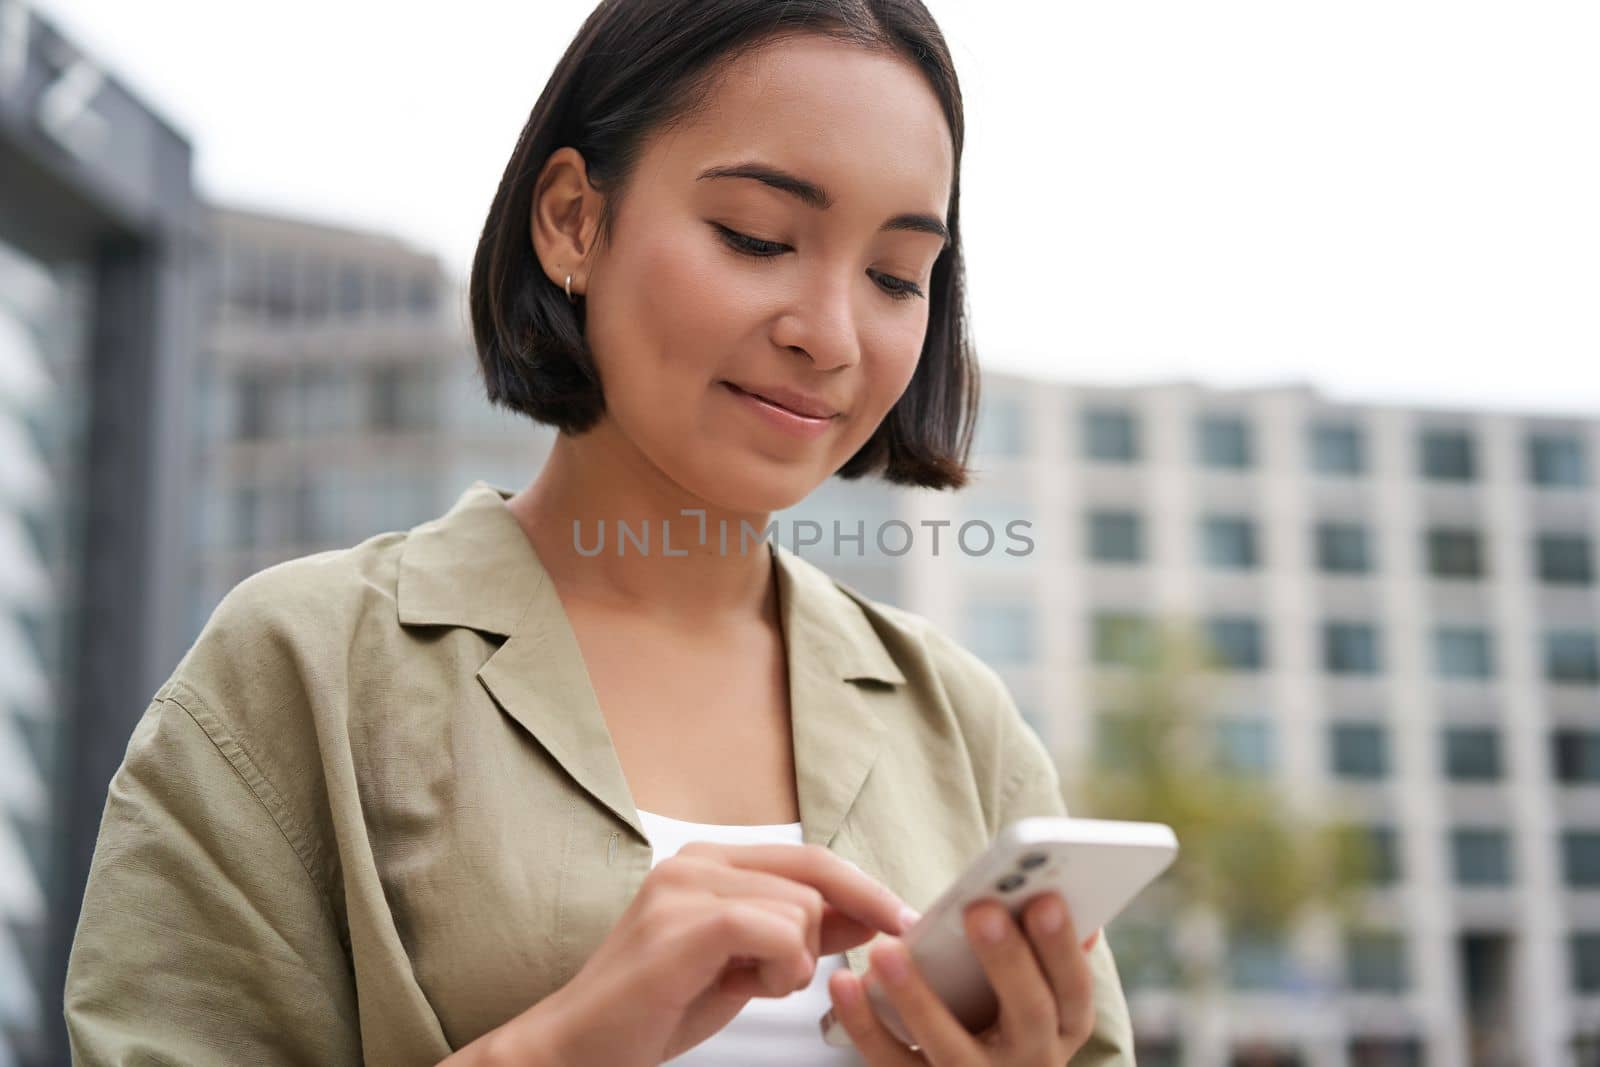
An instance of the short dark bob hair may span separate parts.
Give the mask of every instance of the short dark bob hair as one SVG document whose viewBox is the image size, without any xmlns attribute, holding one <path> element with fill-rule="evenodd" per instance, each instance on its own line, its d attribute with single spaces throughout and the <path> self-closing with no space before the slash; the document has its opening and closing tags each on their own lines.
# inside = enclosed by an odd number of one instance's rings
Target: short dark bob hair
<svg viewBox="0 0 1600 1067">
<path fill-rule="evenodd" d="M 472 330 L 488 398 L 493 403 L 575 435 L 592 427 L 604 411 L 604 395 L 583 328 L 584 300 L 573 305 L 541 269 L 529 235 L 534 183 L 552 151 L 572 145 L 583 155 L 591 184 L 606 195 L 596 240 L 608 242 L 612 219 L 647 137 L 658 128 L 685 121 L 701 110 L 723 65 L 780 35 L 817 34 L 904 58 L 921 69 L 941 103 L 953 142 L 955 171 L 946 218 L 951 240 L 934 264 L 928 297 L 930 317 L 922 351 L 910 384 L 869 440 L 835 474 L 849 480 L 874 472 L 890 483 L 936 489 L 961 488 L 968 481 L 967 459 L 977 418 L 979 378 L 968 330 L 958 207 L 964 121 L 961 91 L 943 34 L 920 0 L 601 0 L 573 39 L 529 115 L 493 199 L 475 253 L 468 290 Z"/>
</svg>

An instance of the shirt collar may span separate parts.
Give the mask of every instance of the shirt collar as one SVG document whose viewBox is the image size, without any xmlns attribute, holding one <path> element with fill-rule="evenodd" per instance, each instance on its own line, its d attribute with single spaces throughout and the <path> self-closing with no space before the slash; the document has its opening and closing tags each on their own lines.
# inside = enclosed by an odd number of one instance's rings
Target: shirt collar
<svg viewBox="0 0 1600 1067">
<path fill-rule="evenodd" d="M 537 604 L 555 609 L 559 601 L 533 599 L 549 578 L 527 537 L 505 504 L 513 493 L 479 479 L 463 492 L 446 514 L 410 530 L 401 552 L 396 598 L 400 623 L 410 626 L 463 626 L 508 638 L 529 621 L 526 613 Z M 870 679 L 897 685 L 906 681 L 858 603 L 821 570 L 780 544 L 768 543 L 778 573 L 781 619 L 792 646 L 804 642 L 835 669 L 840 679 Z"/>
<path fill-rule="evenodd" d="M 494 699 L 586 791 L 647 841 L 575 636 L 552 583 L 521 528 L 504 503 L 511 494 L 479 480 L 464 493 L 446 515 L 410 530 L 401 553 L 397 591 L 399 621 L 406 626 L 463 626 L 507 637 L 475 674 Z M 877 708 L 856 683 L 867 680 L 901 686 L 906 680 L 859 603 L 821 571 L 775 543 L 767 542 L 777 569 L 781 619 L 787 659 L 797 790 L 805 842 L 829 845 L 858 796 L 888 729 Z"/>
</svg>

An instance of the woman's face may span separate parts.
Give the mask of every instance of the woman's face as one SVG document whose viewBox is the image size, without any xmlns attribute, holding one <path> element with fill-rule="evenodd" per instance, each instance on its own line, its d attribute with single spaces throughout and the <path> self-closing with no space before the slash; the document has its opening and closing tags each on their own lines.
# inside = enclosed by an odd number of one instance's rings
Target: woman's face
<svg viewBox="0 0 1600 1067">
<path fill-rule="evenodd" d="M 614 224 L 613 242 L 586 263 L 587 334 L 602 376 L 611 426 L 671 481 L 715 507 L 741 512 L 771 512 L 795 504 L 846 462 L 870 437 L 910 381 L 927 332 L 931 270 L 945 243 L 943 228 L 953 178 L 954 150 L 938 98 L 913 65 L 819 37 L 801 36 L 774 41 L 728 67 L 703 116 L 649 140 Z M 799 423 L 736 391 L 728 382 L 756 391 L 793 390 L 825 403 L 837 416 Z M 743 164 L 786 173 L 825 192 L 827 208 L 755 178 L 709 174 Z M 923 215 L 922 222 L 885 228 L 891 219 Z"/>
</svg>

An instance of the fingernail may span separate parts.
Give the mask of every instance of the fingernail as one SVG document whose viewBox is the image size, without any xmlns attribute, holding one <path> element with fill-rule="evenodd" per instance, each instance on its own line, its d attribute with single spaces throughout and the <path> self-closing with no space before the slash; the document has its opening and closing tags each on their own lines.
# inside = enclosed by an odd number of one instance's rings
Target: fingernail
<svg viewBox="0 0 1600 1067">
<path fill-rule="evenodd" d="M 985 908 L 976 920 L 980 937 L 988 943 L 997 943 L 1005 936 L 1005 921 L 1001 914 L 991 908 Z"/>
<path fill-rule="evenodd" d="M 1065 908 L 1062 902 L 1056 899 L 1049 899 L 1045 905 L 1038 909 L 1040 913 L 1036 919 L 1036 926 L 1043 934 L 1053 934 L 1060 930 L 1065 920 Z"/>
<path fill-rule="evenodd" d="M 902 908 L 899 914 L 900 932 L 905 932 L 921 918 L 921 914 L 915 909 L 906 904 Z"/>
</svg>

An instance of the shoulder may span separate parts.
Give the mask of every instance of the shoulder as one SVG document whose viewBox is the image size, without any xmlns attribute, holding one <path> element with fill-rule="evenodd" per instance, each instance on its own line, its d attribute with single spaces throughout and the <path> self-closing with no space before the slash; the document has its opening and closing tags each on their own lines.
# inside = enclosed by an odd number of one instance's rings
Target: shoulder
<svg viewBox="0 0 1600 1067">
<path fill-rule="evenodd" d="M 407 532 L 385 532 L 348 547 L 324 551 L 280 562 L 243 578 L 221 598 L 169 680 L 168 687 L 185 689 L 211 706 L 225 699 L 232 705 L 253 695 L 281 703 L 289 690 L 304 684 L 307 675 L 338 668 L 332 661 L 351 652 L 358 630 L 367 646 L 388 627 L 399 633 L 395 604 L 397 564 Z"/>
</svg>

